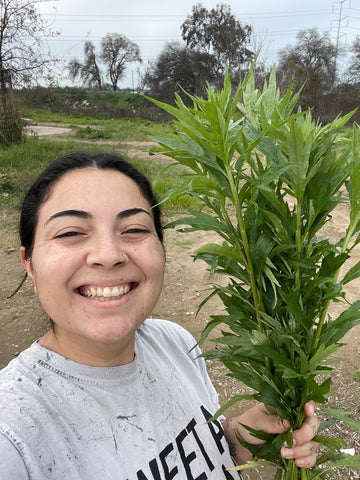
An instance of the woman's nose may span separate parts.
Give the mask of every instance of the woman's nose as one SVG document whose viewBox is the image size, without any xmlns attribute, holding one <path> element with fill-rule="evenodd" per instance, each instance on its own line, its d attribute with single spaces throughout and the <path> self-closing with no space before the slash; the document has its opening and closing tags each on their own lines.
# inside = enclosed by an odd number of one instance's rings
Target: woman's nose
<svg viewBox="0 0 360 480">
<path fill-rule="evenodd" d="M 99 235 L 92 240 L 91 247 L 87 260 L 90 265 L 103 266 L 107 268 L 112 268 L 127 262 L 128 258 L 121 241 L 116 235 L 102 234 L 104 235 Z"/>
</svg>

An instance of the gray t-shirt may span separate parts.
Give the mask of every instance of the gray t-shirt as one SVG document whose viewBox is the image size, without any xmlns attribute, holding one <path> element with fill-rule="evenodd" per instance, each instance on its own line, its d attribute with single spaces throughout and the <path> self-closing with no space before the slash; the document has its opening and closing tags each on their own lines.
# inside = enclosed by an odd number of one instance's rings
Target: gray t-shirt
<svg viewBox="0 0 360 480">
<path fill-rule="evenodd" d="M 0 372 L 0 480 L 44 479 L 65 480 L 202 480 L 239 479 L 239 474 L 225 470 L 233 465 L 220 422 L 206 422 L 218 410 L 218 398 L 206 371 L 205 362 L 198 358 L 199 349 L 191 350 L 195 343 L 193 337 L 179 325 L 163 320 L 148 319 L 137 331 L 135 345 L 136 357 L 132 363 L 116 367 L 92 367 L 74 362 L 35 343 Z"/>
</svg>

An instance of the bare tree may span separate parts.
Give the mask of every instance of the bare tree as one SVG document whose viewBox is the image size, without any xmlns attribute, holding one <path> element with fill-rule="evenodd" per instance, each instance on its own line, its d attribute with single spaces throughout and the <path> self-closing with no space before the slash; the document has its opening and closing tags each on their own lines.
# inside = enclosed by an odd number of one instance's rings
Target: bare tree
<svg viewBox="0 0 360 480">
<path fill-rule="evenodd" d="M 78 59 L 73 59 L 69 62 L 68 66 L 69 74 L 70 78 L 74 81 L 79 78 L 86 85 L 90 87 L 94 86 L 101 90 L 102 88 L 102 75 L 101 70 L 99 66 L 95 47 L 93 43 L 87 40 L 84 45 L 84 61 L 82 64 Z"/>
<path fill-rule="evenodd" d="M 43 41 L 46 36 L 55 36 L 49 25 L 41 16 L 35 7 L 46 0 L 0 0 L 0 89 L 3 107 L 6 111 L 7 105 L 7 94 L 12 85 L 31 84 L 40 78 L 50 74 L 51 72 L 50 68 L 56 60 L 52 57 L 50 51 L 45 48 L 47 44 Z"/>
<path fill-rule="evenodd" d="M 51 55 L 49 50 L 45 48 L 47 43 L 43 41 L 45 37 L 55 35 L 48 24 L 41 16 L 37 9 L 37 5 L 47 0 L 0 0 L 0 144 L 8 145 L 21 141 L 23 137 L 23 130 L 19 114 L 13 103 L 12 92 L 13 86 L 30 85 L 37 82 L 42 78 L 50 78 L 51 68 L 56 61 Z"/>
<path fill-rule="evenodd" d="M 108 33 L 101 41 L 101 58 L 106 67 L 107 75 L 110 79 L 114 91 L 116 91 L 118 82 L 125 74 L 126 66 L 128 63 L 137 62 L 142 62 L 140 54 L 140 50 L 137 44 L 129 40 L 126 36 L 115 33 Z"/>
</svg>

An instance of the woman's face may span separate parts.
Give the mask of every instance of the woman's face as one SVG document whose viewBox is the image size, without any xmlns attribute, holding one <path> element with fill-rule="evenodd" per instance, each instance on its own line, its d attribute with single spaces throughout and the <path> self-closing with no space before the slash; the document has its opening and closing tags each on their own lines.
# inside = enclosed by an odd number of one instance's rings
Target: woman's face
<svg viewBox="0 0 360 480">
<path fill-rule="evenodd" d="M 113 170 L 79 169 L 66 174 L 53 186 L 50 196 L 40 209 L 35 235 L 34 247 L 31 259 L 25 261 L 22 249 L 21 254 L 23 263 L 33 281 L 34 288 L 45 310 L 55 324 L 55 331 L 45 336 L 43 344 L 76 361 L 88 364 L 121 364 L 132 360 L 134 352 L 134 331 L 153 310 L 162 289 L 164 266 L 164 250 L 155 230 L 151 209 L 136 183 L 125 175 Z"/>
</svg>

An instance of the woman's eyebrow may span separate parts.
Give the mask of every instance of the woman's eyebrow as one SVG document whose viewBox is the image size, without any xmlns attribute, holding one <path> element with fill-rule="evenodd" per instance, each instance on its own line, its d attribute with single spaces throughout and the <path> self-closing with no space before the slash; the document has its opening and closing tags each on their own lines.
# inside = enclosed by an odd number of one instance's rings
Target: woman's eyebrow
<svg viewBox="0 0 360 480">
<path fill-rule="evenodd" d="M 120 219 L 127 218 L 133 215 L 135 215 L 139 213 L 144 213 L 150 216 L 151 216 L 151 213 L 148 211 L 144 209 L 140 208 L 132 208 L 120 212 L 118 213 L 117 218 Z"/>
<path fill-rule="evenodd" d="M 47 224 L 54 219 L 66 216 L 71 216 L 85 219 L 92 218 L 91 214 L 85 211 L 72 209 L 68 209 L 70 210 L 66 210 L 57 212 L 49 217 L 45 223 L 45 225 Z"/>
<path fill-rule="evenodd" d="M 91 219 L 92 215 L 88 212 L 82 210 L 71 209 L 57 212 L 49 217 L 45 224 L 47 224 L 54 219 L 66 216 L 70 216 L 78 218 L 87 219 Z M 140 213 L 144 213 L 151 216 L 150 212 L 144 209 L 140 208 L 133 208 L 127 209 L 122 211 L 117 214 L 118 219 L 128 218 L 129 217 Z"/>
</svg>

